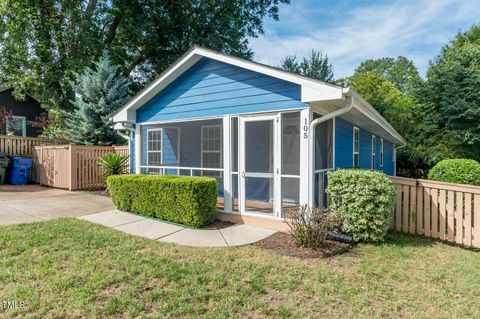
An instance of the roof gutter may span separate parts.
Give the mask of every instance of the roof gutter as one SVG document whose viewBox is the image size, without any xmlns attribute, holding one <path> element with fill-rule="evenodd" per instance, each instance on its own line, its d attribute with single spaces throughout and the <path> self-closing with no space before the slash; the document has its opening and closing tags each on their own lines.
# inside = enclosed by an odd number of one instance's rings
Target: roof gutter
<svg viewBox="0 0 480 319">
<path fill-rule="evenodd" d="M 351 111 L 354 105 L 354 95 L 347 95 L 347 101 L 348 101 L 346 106 L 333 112 L 327 114 L 319 118 L 314 120 L 310 123 L 309 130 L 310 139 L 309 140 L 309 171 L 308 204 L 311 208 L 313 206 L 314 190 L 314 181 L 313 174 L 315 159 L 315 154 L 314 150 L 315 142 L 315 130 L 316 126 L 322 123 Z M 348 88 L 344 94 L 349 92 Z"/>
</svg>

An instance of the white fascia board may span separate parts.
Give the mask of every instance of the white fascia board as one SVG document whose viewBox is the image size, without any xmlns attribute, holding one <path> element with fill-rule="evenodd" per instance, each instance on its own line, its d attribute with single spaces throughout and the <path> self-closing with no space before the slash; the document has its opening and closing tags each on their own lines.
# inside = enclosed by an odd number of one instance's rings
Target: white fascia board
<svg viewBox="0 0 480 319">
<path fill-rule="evenodd" d="M 297 84 L 301 86 L 301 101 L 304 102 L 328 100 L 341 98 L 342 92 L 342 87 L 337 85 L 309 78 L 269 66 L 225 54 L 207 49 L 194 47 L 162 73 L 159 77 L 133 98 L 124 106 L 112 116 L 114 122 L 116 122 L 119 114 L 126 110 L 134 110 L 138 109 L 196 63 L 203 57 L 208 58 L 249 70 L 270 76 L 293 83 Z"/>
<path fill-rule="evenodd" d="M 314 85 L 301 85 L 301 102 L 325 101 L 332 100 L 342 99 L 343 95 L 342 88 L 338 88 L 324 85 L 318 85 L 312 86 Z"/>
</svg>

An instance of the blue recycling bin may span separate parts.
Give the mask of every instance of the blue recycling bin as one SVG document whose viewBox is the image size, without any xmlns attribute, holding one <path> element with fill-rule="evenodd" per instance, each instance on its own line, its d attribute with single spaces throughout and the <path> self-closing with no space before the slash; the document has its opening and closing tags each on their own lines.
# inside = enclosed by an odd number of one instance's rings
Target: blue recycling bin
<svg viewBox="0 0 480 319">
<path fill-rule="evenodd" d="M 11 167 L 9 177 L 9 183 L 13 185 L 27 185 L 28 181 L 30 170 L 33 164 L 33 159 L 29 158 L 17 157 L 11 157 Z"/>
</svg>

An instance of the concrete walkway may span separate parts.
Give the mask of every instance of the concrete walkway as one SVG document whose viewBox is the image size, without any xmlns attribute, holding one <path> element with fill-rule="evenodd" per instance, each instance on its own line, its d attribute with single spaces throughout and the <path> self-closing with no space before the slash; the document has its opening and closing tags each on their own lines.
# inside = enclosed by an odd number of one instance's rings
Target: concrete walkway
<svg viewBox="0 0 480 319">
<path fill-rule="evenodd" d="M 249 244 L 255 242 L 272 235 L 275 231 L 250 226 L 242 224 L 237 224 L 221 229 L 193 229 L 123 212 L 117 211 L 108 197 L 44 187 L 37 185 L 16 186 L 10 185 L 0 185 L 0 225 L 8 225 L 42 221 L 62 217 L 75 217 L 112 228 L 130 234 L 156 240 L 190 246 L 217 247 L 235 246 Z"/>
<path fill-rule="evenodd" d="M 216 247 L 239 246 L 253 243 L 272 235 L 275 231 L 250 226 L 243 224 L 237 224 L 221 229 L 193 229 L 174 224 L 169 223 L 115 210 L 108 211 L 77 217 L 80 219 L 103 225 L 129 234 L 169 243 L 174 243 L 186 246 L 203 247 Z"/>
</svg>

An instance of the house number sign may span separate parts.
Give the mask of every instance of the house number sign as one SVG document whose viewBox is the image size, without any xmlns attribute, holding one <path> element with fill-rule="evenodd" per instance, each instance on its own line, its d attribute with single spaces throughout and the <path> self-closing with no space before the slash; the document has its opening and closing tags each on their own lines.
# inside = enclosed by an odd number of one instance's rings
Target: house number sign
<svg viewBox="0 0 480 319">
<path fill-rule="evenodd" d="M 306 139 L 308 138 L 308 129 L 309 131 L 308 119 L 306 118 L 304 119 L 303 134 L 303 138 Z"/>
</svg>

